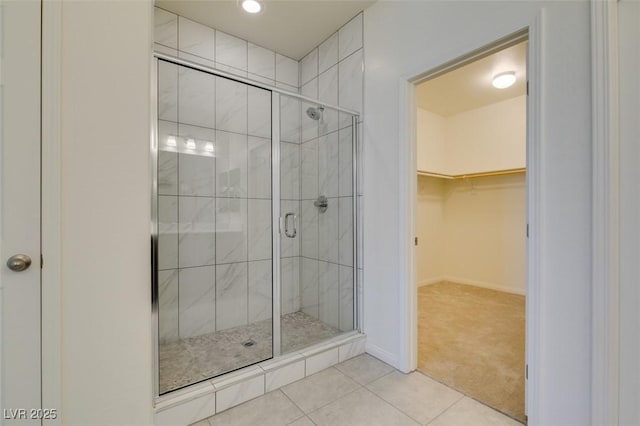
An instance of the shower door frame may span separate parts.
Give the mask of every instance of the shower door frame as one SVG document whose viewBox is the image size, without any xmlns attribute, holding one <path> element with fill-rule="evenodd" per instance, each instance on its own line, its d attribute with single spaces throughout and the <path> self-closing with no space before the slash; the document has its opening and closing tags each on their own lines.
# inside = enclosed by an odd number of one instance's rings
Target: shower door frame
<svg viewBox="0 0 640 426">
<path fill-rule="evenodd" d="M 199 381 L 160 395 L 159 384 L 159 304 L 158 277 L 158 179 L 157 175 L 158 145 L 158 64 L 161 60 L 262 89 L 271 91 L 271 177 L 272 227 L 272 357 L 266 359 L 275 359 L 281 355 L 281 337 L 280 308 L 281 283 L 280 268 L 281 264 L 280 241 L 282 222 L 280 211 L 280 147 L 281 143 L 280 130 L 280 103 L 281 95 L 328 108 L 351 115 L 352 143 L 353 253 L 353 331 L 361 332 L 358 271 L 359 266 L 359 257 L 358 230 L 359 226 L 358 187 L 359 136 L 358 132 L 359 112 L 330 104 L 308 97 L 241 77 L 184 59 L 158 52 L 153 52 L 151 71 L 150 151 L 151 193 L 151 289 L 153 360 L 153 380 L 154 406 L 163 399 L 170 398 L 177 392 L 183 392 L 203 382 Z M 248 367 L 244 366 L 216 377 L 221 377 Z"/>
</svg>

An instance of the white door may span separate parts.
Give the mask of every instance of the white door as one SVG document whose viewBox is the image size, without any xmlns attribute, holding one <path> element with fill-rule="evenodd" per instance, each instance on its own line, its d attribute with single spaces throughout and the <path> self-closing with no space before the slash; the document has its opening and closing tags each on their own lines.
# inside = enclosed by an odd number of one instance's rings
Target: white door
<svg viewBox="0 0 640 426">
<path fill-rule="evenodd" d="M 24 425 L 40 424 L 41 410 L 41 316 L 40 299 L 41 295 L 40 214 L 40 86 L 41 26 L 40 22 L 41 4 L 39 0 L 1 0 L 1 36 L 2 55 L 0 65 L 0 130 L 0 295 L 2 302 L 0 306 L 1 339 L 0 398 L 1 403 L 0 422 L 7 425 L 17 424 Z M 29 258 L 32 264 L 26 268 Z"/>
</svg>

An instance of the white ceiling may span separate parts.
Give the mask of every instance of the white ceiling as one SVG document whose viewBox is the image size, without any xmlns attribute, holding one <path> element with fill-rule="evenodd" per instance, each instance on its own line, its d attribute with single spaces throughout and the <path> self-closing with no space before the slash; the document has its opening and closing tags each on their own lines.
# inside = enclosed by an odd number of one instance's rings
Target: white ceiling
<svg viewBox="0 0 640 426">
<path fill-rule="evenodd" d="M 236 0 L 156 0 L 157 6 L 195 21 L 249 41 L 295 59 L 299 60 L 348 21 L 375 1 L 346 0 L 263 0 L 264 11 L 256 15 L 251 15 L 243 11 Z"/>
<path fill-rule="evenodd" d="M 418 107 L 446 117 L 493 103 L 526 94 L 526 41 L 493 54 L 418 85 L 416 89 L 416 98 Z M 517 80 L 514 85 L 506 89 L 497 89 L 492 86 L 493 75 L 507 71 L 515 71 Z"/>
</svg>

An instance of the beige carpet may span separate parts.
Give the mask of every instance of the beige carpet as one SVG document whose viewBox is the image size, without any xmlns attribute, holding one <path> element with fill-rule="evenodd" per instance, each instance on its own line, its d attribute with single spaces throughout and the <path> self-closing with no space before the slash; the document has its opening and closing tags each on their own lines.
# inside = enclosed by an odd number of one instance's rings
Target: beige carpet
<svg viewBox="0 0 640 426">
<path fill-rule="evenodd" d="M 496 409 L 522 422 L 526 422 L 524 410 L 525 303 L 525 297 L 477 287 L 446 282 L 419 287 L 418 316 L 418 340 L 419 346 L 418 369 L 436 380 L 446 384 L 479 401 Z"/>
</svg>

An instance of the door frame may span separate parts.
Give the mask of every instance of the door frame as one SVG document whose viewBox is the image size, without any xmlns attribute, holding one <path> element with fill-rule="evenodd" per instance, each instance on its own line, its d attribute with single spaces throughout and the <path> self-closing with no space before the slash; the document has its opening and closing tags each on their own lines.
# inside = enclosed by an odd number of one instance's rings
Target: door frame
<svg viewBox="0 0 640 426">
<path fill-rule="evenodd" d="M 620 207 L 619 142 L 618 5 L 615 0 L 591 0 L 592 101 L 592 166 L 593 211 L 591 248 L 593 258 L 602 260 L 592 265 L 592 321 L 591 415 L 593 424 L 617 424 L 619 420 L 619 377 L 620 373 L 619 348 L 620 319 L 619 306 L 620 260 L 620 238 L 619 211 Z M 539 322 L 541 309 L 540 286 L 543 276 L 542 254 L 544 249 L 544 242 L 541 237 L 544 228 L 542 191 L 546 185 L 542 153 L 543 129 L 543 115 L 542 96 L 544 52 L 543 48 L 545 11 L 543 8 L 526 29 L 529 41 L 527 70 L 529 85 L 527 108 L 527 221 L 530 229 L 527 244 L 526 346 L 527 379 L 525 383 L 525 410 L 533 424 L 539 412 L 540 374 L 540 356 L 538 350 L 541 339 Z M 423 78 L 425 73 L 400 80 L 400 115 L 399 140 L 406 142 L 400 146 L 400 187 L 407 189 L 399 194 L 400 216 L 400 282 L 405 282 L 400 296 L 406 307 L 405 323 L 403 339 L 406 344 L 404 355 L 407 371 L 415 370 L 417 363 L 417 295 L 415 285 L 413 252 L 415 189 L 415 106 L 414 91 L 415 83 Z"/>
<path fill-rule="evenodd" d="M 41 1 L 42 6 L 41 21 L 42 42 L 41 47 L 41 130 L 41 248 L 44 262 L 41 272 L 41 317 L 42 407 L 49 409 L 56 409 L 58 414 L 57 418 L 42 421 L 47 425 L 62 425 L 64 416 L 62 407 L 62 293 L 61 264 L 62 260 L 61 201 L 62 194 L 61 185 L 62 168 L 61 161 L 62 142 L 61 138 L 62 70 L 62 1 Z"/>
<path fill-rule="evenodd" d="M 415 230 L 414 217 L 416 203 L 416 113 L 415 86 L 424 80 L 439 75 L 508 46 L 528 39 L 527 62 L 528 95 L 527 100 L 527 137 L 526 160 L 527 172 L 526 185 L 528 237 L 527 242 L 527 253 L 525 359 L 525 414 L 538 413 L 539 371 L 539 355 L 537 350 L 539 342 L 539 327 L 536 321 L 540 311 L 539 284 L 540 280 L 542 243 L 541 239 L 542 219 L 541 189 L 543 185 L 541 146 L 541 75 L 543 56 L 542 45 L 544 9 L 529 26 L 460 57 L 455 58 L 435 68 L 404 79 L 400 83 L 400 141 L 405 141 L 400 147 L 400 187 L 406 190 L 399 193 L 400 217 L 400 282 L 404 282 L 401 297 L 406 307 L 404 320 L 405 362 L 408 372 L 417 369 L 418 338 L 417 333 L 418 309 L 417 285 L 415 276 L 414 243 Z"/>
<path fill-rule="evenodd" d="M 592 258 L 601 260 L 592 263 L 592 325 L 591 412 L 593 424 L 619 424 L 620 376 L 620 236 L 620 144 L 619 133 L 620 119 L 619 108 L 618 1 L 614 0 L 603 1 L 591 0 L 592 137 Z"/>
</svg>

